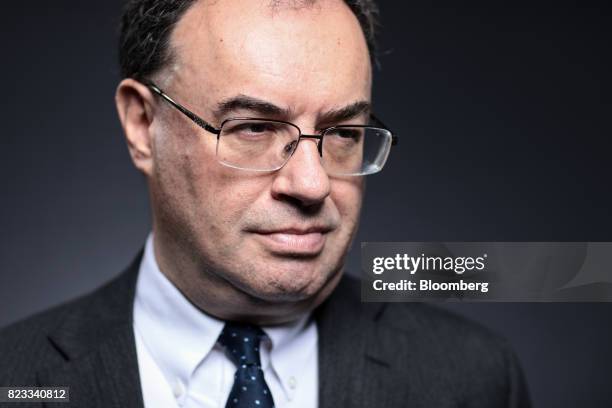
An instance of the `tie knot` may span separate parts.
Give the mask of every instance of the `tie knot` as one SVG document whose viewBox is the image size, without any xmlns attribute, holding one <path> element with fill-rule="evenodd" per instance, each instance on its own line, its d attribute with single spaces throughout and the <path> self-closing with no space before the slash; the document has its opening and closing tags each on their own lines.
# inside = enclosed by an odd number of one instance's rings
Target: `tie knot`
<svg viewBox="0 0 612 408">
<path fill-rule="evenodd" d="M 226 349 L 227 354 L 238 366 L 247 365 L 253 365 L 260 366 L 260 358 L 259 349 L 261 338 L 266 335 L 259 327 L 252 325 L 234 322 L 227 322 L 219 337 L 219 341 Z"/>
</svg>

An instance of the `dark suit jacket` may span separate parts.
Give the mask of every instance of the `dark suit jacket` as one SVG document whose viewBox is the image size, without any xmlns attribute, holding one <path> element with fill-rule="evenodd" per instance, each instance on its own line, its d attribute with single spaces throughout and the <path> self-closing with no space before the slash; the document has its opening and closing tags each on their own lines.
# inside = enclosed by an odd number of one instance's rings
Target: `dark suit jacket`
<svg viewBox="0 0 612 408">
<path fill-rule="evenodd" d="M 480 326 L 428 305 L 416 303 L 361 303 L 359 283 L 345 276 L 332 296 L 315 312 L 319 333 L 320 407 L 408 407 L 412 408 L 483 407 L 528 407 L 529 402 L 521 371 L 516 359 L 506 343 Z M 29 406 L 86 407 L 143 407 L 135 343 L 132 327 L 132 308 L 140 255 L 125 272 L 93 293 L 16 323 L 0 331 L 0 386 L 70 386 L 70 404 L 16 404 L 22 407 Z"/>
</svg>

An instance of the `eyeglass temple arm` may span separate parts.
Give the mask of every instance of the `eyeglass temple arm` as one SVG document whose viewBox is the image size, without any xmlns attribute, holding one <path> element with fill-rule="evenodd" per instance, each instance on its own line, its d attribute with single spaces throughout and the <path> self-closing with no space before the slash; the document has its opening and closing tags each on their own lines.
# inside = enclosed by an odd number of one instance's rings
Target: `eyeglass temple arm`
<svg viewBox="0 0 612 408">
<path fill-rule="evenodd" d="M 220 132 L 220 130 L 214 127 L 192 112 L 173 100 L 172 98 L 167 95 L 158 87 L 153 83 L 148 81 L 144 84 L 155 93 L 164 99 L 174 107 L 190 119 L 199 126 L 206 130 L 210 132 L 218 135 Z"/>
<path fill-rule="evenodd" d="M 384 124 L 381 120 L 372 113 L 371 112 L 370 117 L 372 120 L 376 125 L 388 130 L 390 133 L 391 131 L 392 139 L 392 145 L 397 145 L 398 143 L 398 138 L 389 127 Z"/>
</svg>

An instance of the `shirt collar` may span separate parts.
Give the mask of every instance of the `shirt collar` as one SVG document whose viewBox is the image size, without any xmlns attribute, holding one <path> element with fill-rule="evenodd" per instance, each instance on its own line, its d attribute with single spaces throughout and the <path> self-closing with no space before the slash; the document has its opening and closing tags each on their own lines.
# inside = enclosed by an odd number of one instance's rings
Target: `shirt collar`
<svg viewBox="0 0 612 408">
<path fill-rule="evenodd" d="M 155 258 L 152 232 L 147 239 L 137 281 L 134 309 L 134 324 L 141 336 L 145 345 L 164 374 L 170 384 L 177 378 L 187 385 L 196 368 L 213 349 L 224 326 L 225 322 L 205 313 L 192 304 L 160 270 Z M 287 397 L 292 398 L 295 387 L 295 382 L 301 380 L 301 369 L 309 359 L 316 358 L 317 336 L 316 324 L 308 313 L 297 320 L 283 325 L 261 327 L 269 339 L 266 348 L 268 353 L 262 353 L 262 369 L 271 365 Z"/>
<path fill-rule="evenodd" d="M 155 259 L 153 244 L 153 234 L 150 234 L 146 243 L 137 283 L 134 310 L 134 325 L 141 335 L 145 344 L 167 379 L 171 384 L 177 377 L 185 384 L 187 384 L 195 368 L 209 353 L 215 345 L 224 326 L 224 322 L 204 313 L 189 301 L 160 270 Z"/>
<path fill-rule="evenodd" d="M 306 314 L 296 321 L 278 326 L 263 327 L 264 331 L 270 340 L 270 344 L 271 350 L 269 356 L 269 361 L 288 399 L 292 399 L 294 395 L 297 382 L 302 382 L 304 376 L 302 369 L 311 358 L 317 359 L 317 331 L 315 322 L 311 319 L 311 315 Z"/>
</svg>

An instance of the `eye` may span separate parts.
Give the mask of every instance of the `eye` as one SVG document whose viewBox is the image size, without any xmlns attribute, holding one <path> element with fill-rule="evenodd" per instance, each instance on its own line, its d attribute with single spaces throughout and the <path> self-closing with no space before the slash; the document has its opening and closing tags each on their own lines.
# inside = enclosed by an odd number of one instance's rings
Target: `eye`
<svg viewBox="0 0 612 408">
<path fill-rule="evenodd" d="M 229 125 L 224 128 L 224 133 L 242 137 L 246 137 L 250 138 L 257 137 L 268 136 L 273 135 L 278 132 L 278 127 L 275 123 L 269 122 L 262 122 L 254 121 L 252 122 L 242 122 L 234 124 Z"/>
<path fill-rule="evenodd" d="M 328 131 L 325 135 L 325 137 L 332 137 L 344 142 L 350 142 L 348 141 L 359 142 L 363 134 L 363 129 L 359 128 L 335 128 Z"/>
<path fill-rule="evenodd" d="M 248 131 L 254 133 L 260 133 L 268 131 L 273 130 L 273 125 L 266 123 L 249 123 L 244 125 L 243 130 Z"/>
<path fill-rule="evenodd" d="M 245 123 L 238 126 L 236 130 L 241 132 L 260 133 L 267 132 L 275 130 L 275 126 L 271 123 L 257 122 L 252 122 L 250 123 Z"/>
</svg>

